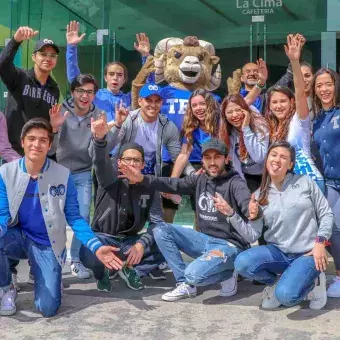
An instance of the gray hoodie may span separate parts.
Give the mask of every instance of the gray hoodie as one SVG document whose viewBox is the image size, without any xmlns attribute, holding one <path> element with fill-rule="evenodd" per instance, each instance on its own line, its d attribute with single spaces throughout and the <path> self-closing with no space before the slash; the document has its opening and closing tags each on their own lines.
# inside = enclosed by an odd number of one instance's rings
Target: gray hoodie
<svg viewBox="0 0 340 340">
<path fill-rule="evenodd" d="M 56 153 L 58 163 L 61 164 L 70 170 L 74 174 L 92 170 L 92 159 L 89 153 L 90 142 L 92 138 L 91 127 L 91 117 L 100 114 L 102 111 L 97 108 L 96 106 L 92 105 L 90 110 L 85 116 L 77 116 L 74 111 L 74 106 L 73 99 L 70 99 L 63 102 L 62 107 L 62 113 L 69 110 L 69 114 L 64 123 L 60 128 L 58 133 L 55 137 L 49 154 L 53 154 Z"/>
<path fill-rule="evenodd" d="M 234 228 L 249 242 L 253 244 L 260 236 L 264 227 L 265 229 L 264 238 L 268 243 L 277 246 L 283 253 L 294 254 L 305 253 L 311 250 L 314 245 L 316 236 L 321 236 L 329 239 L 331 235 L 334 222 L 334 217 L 332 212 L 325 197 L 315 182 L 306 175 L 287 174 L 282 186 L 282 191 L 278 190 L 273 183 L 270 187 L 268 198 L 268 205 L 261 207 L 263 212 L 262 223 L 258 220 L 254 221 L 249 221 L 248 224 L 233 223 Z M 258 198 L 259 190 L 255 194 Z"/>
</svg>

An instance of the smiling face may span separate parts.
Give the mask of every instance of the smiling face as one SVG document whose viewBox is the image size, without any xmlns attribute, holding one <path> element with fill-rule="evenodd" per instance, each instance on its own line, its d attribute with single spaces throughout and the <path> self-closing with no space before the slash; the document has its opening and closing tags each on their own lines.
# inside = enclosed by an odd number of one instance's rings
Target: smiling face
<svg viewBox="0 0 340 340">
<path fill-rule="evenodd" d="M 274 91 L 271 95 L 270 100 L 269 107 L 271 112 L 279 121 L 284 119 L 287 117 L 291 110 L 293 103 L 294 105 L 294 100 L 289 98 L 287 95 L 281 92 Z"/>
<path fill-rule="evenodd" d="M 328 73 L 325 73 L 318 76 L 315 81 L 315 92 L 317 96 L 320 100 L 323 108 L 327 109 L 331 108 L 334 104 L 335 92 L 335 86 L 334 82 L 332 78 Z"/>
<path fill-rule="evenodd" d="M 271 149 L 268 155 L 267 161 L 266 164 L 266 168 L 269 174 L 272 179 L 285 177 L 288 171 L 292 169 L 293 165 L 290 150 L 284 147 L 276 147 L 272 149 Z"/>
<path fill-rule="evenodd" d="M 39 69 L 39 71 L 46 73 L 50 73 L 55 67 L 57 63 L 58 57 L 57 51 L 51 46 L 46 46 L 32 55 L 32 59 L 35 65 L 35 68 Z"/>
<path fill-rule="evenodd" d="M 244 66 L 242 69 L 241 81 L 245 84 L 249 86 L 253 86 L 256 85 L 258 78 L 258 68 L 257 64 L 251 63 L 249 63 L 245 65 Z"/>
<path fill-rule="evenodd" d="M 242 125 L 245 116 L 241 107 L 241 106 L 235 103 L 231 102 L 229 102 L 226 108 L 225 112 L 225 116 L 229 124 L 230 124 L 237 129 L 240 129 Z"/>
<path fill-rule="evenodd" d="M 192 112 L 194 116 L 194 117 L 198 119 L 200 123 L 204 124 L 206 116 L 207 104 L 204 97 L 200 95 L 196 95 L 198 96 L 193 97 L 190 102 Z"/>
<path fill-rule="evenodd" d="M 37 128 L 30 129 L 22 140 L 22 147 L 24 150 L 25 155 L 32 163 L 37 162 L 41 162 L 45 159 L 50 148 L 51 144 L 48 133 L 45 129 Z"/>
<path fill-rule="evenodd" d="M 141 96 L 138 100 L 138 103 L 141 109 L 142 116 L 145 121 L 154 121 L 157 117 L 160 112 L 162 104 L 162 98 L 159 96 L 154 94 L 142 99 Z"/>
<path fill-rule="evenodd" d="M 95 97 L 95 95 L 94 84 L 90 83 L 88 83 L 76 88 L 75 89 L 72 93 L 73 98 L 74 100 L 74 104 L 77 110 L 77 113 L 79 113 L 83 115 L 89 112 L 90 110 L 91 105 Z"/>
<path fill-rule="evenodd" d="M 219 176 L 225 171 L 226 157 L 220 153 L 212 149 L 211 150 L 207 150 L 202 156 L 203 165 L 205 170 L 208 174 L 209 176 L 213 177 L 217 177 Z"/>
</svg>

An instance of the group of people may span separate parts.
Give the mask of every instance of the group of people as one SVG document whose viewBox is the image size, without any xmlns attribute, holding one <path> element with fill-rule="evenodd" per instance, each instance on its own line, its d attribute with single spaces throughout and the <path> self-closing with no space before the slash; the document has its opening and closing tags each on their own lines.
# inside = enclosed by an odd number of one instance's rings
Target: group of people
<svg viewBox="0 0 340 340">
<path fill-rule="evenodd" d="M 300 60 L 305 38 L 300 34 L 288 35 L 285 52 L 290 62 L 286 74 L 272 87 L 266 88 L 268 74 L 265 62 L 247 63 L 228 80 L 228 95 L 222 100 L 205 88 L 194 89 L 185 104 L 185 115 L 173 114 L 165 100 L 169 92 L 154 82 L 158 74 L 150 74 L 138 94 L 138 106 L 131 110 L 133 103 L 130 93 L 122 93 L 121 88 L 127 81 L 127 68 L 121 62 L 110 62 L 104 69 L 106 89 L 99 89 L 95 77 L 78 69 L 77 46 L 85 36 L 79 32 L 79 23 L 72 21 L 67 27 L 67 76 L 70 83 L 71 97 L 59 105 L 59 87 L 50 75 L 58 61 L 59 47 L 50 39 L 38 40 L 32 56 L 34 67 L 30 70 L 17 69 L 12 62 L 22 42 L 39 34 L 30 27 L 20 27 L 0 55 L 0 76 L 9 92 L 4 116 L 0 116 L 0 156 L 5 162 L 0 168 L 0 315 L 7 316 L 16 313 L 16 267 L 21 259 L 28 259 L 30 267 L 30 281 L 35 285 L 35 306 L 46 318 L 55 315 L 61 303 L 62 287 L 62 268 L 66 261 L 66 224 L 75 231 L 70 251 L 72 274 L 86 280 L 93 273 L 99 291 L 111 292 L 111 279 L 118 274 L 131 290 L 143 289 L 143 276 L 158 280 L 166 278 L 161 268 L 165 261 L 174 276 L 178 286 L 161 297 L 167 302 L 196 296 L 198 287 L 221 283 L 220 296 L 231 296 L 237 293 L 238 280 L 243 277 L 265 285 L 262 303 L 264 309 L 295 305 L 307 298 L 311 309 L 321 309 L 327 304 L 327 297 L 340 297 L 340 164 L 336 156 L 340 154 L 340 99 L 339 76 L 332 69 L 322 68 L 314 74 L 311 65 Z M 196 223 L 192 229 L 177 225 L 172 222 L 182 195 L 190 195 Z M 135 49 L 142 54 L 142 63 L 148 63 L 150 44 L 146 34 L 138 34 Z M 336 271 L 335 279 L 327 291 L 325 271 L 328 263 L 327 250 L 333 255 Z M 194 260 L 188 264 L 183 261 L 182 252 Z M 90 207 L 94 196 L 94 214 L 90 223 Z"/>
</svg>

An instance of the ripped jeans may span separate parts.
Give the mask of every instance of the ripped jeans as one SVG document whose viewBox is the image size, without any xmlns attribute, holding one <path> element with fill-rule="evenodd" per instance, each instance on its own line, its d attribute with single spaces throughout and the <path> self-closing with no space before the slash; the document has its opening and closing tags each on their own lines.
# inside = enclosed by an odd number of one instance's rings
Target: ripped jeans
<svg viewBox="0 0 340 340">
<path fill-rule="evenodd" d="M 200 232 L 187 228 L 176 225 L 165 223 L 161 223 L 156 226 L 153 231 L 155 239 L 159 249 L 162 253 L 173 273 L 177 282 L 185 282 L 191 285 L 198 286 L 204 286 L 220 282 L 231 278 L 234 268 L 234 261 L 241 249 L 234 246 L 225 240 L 212 237 Z M 188 266 L 183 260 L 181 253 L 182 252 L 195 259 Z"/>
</svg>

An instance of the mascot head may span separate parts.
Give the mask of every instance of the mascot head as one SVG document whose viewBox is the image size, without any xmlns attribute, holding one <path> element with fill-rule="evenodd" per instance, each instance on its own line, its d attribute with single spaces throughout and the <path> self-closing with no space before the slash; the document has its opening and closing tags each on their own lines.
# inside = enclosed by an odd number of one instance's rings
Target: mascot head
<svg viewBox="0 0 340 340">
<path fill-rule="evenodd" d="M 193 90 L 197 88 L 204 88 L 209 91 L 213 91 L 219 87 L 221 82 L 221 69 L 219 64 L 219 57 L 215 56 L 215 50 L 212 44 L 202 40 L 198 40 L 197 37 L 189 36 L 183 40 L 178 38 L 167 38 L 160 41 L 156 46 L 154 56 L 156 83 L 164 81 L 173 86 Z M 213 73 L 213 65 L 217 66 Z"/>
</svg>

